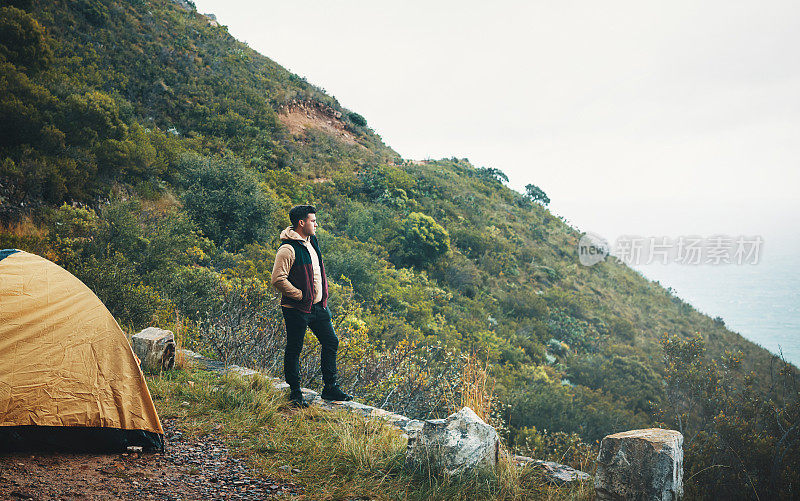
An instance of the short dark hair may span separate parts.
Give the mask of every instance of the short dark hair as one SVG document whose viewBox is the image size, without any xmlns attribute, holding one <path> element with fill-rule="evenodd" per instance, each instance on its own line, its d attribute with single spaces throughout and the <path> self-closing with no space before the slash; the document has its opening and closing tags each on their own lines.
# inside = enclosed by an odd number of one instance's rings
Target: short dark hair
<svg viewBox="0 0 800 501">
<path fill-rule="evenodd" d="M 289 217 L 293 228 L 296 228 L 300 220 L 305 220 L 309 214 L 316 214 L 316 208 L 311 205 L 298 205 L 291 208 L 289 212 Z"/>
</svg>

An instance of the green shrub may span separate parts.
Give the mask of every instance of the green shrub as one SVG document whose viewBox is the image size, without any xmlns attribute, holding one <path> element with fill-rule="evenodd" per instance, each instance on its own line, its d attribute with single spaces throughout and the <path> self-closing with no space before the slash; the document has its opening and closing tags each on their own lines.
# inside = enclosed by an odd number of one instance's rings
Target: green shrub
<svg viewBox="0 0 800 501">
<path fill-rule="evenodd" d="M 108 8 L 100 0 L 79 0 L 77 3 L 78 10 L 84 15 L 88 22 L 96 26 L 101 26 L 105 24 L 109 17 Z"/>
<path fill-rule="evenodd" d="M 325 255 L 326 272 L 332 279 L 339 279 L 342 275 L 353 283 L 356 296 L 361 300 L 369 301 L 374 298 L 381 266 L 375 255 L 369 252 L 362 246 L 341 244 L 333 246 L 328 246 Z"/>
<path fill-rule="evenodd" d="M 412 212 L 409 216 L 400 222 L 396 237 L 389 243 L 391 259 L 398 264 L 410 265 L 420 267 L 427 266 L 448 253 L 450 249 L 450 238 L 446 230 L 431 217 L 419 212 Z"/>
<path fill-rule="evenodd" d="M 396 192 L 399 189 L 404 191 L 407 197 L 409 194 L 413 197 L 416 185 L 416 181 L 406 170 L 390 165 L 382 165 L 364 170 L 359 175 L 363 184 L 363 188 L 366 194 L 374 200 L 384 196 L 387 192 L 391 194 Z"/>
<path fill-rule="evenodd" d="M 76 267 L 70 270 L 94 292 L 121 323 L 132 327 L 136 330 L 149 326 L 157 319 L 159 310 L 169 308 L 168 301 L 162 297 L 154 287 L 144 284 L 128 259 L 119 252 L 115 252 L 107 257 L 101 258 L 90 256 L 78 263 Z"/>
<path fill-rule="evenodd" d="M 665 334 L 660 341 L 664 355 L 666 392 L 669 405 L 664 405 L 663 414 L 668 423 L 684 434 L 686 494 L 698 499 L 740 499 L 745 492 L 757 499 L 790 499 L 800 478 L 800 448 L 796 445 L 800 440 L 800 394 L 797 368 L 773 355 L 770 365 L 772 369 L 768 391 L 757 391 L 755 385 L 755 373 L 742 371 L 742 351 L 726 351 L 715 361 L 707 357 L 705 342 L 700 334 L 687 340 Z"/>
<path fill-rule="evenodd" d="M 73 144 L 91 144 L 99 140 L 111 139 L 122 140 L 127 135 L 128 127 L 121 119 L 118 103 L 110 96 L 100 91 L 90 91 L 83 94 L 71 94 L 64 102 L 62 106 L 62 126 Z"/>
<path fill-rule="evenodd" d="M 614 355 L 609 358 L 595 354 L 583 357 L 571 357 L 567 363 L 568 367 L 567 376 L 572 383 L 583 385 L 596 390 L 601 389 L 614 395 L 619 399 L 626 402 L 626 406 L 638 412 L 644 412 L 651 413 L 658 408 L 664 395 L 661 376 L 636 357 Z"/>
<path fill-rule="evenodd" d="M 635 335 L 635 328 L 633 324 L 625 319 L 616 317 L 609 322 L 608 327 L 611 334 L 625 341 L 630 341 L 634 339 Z"/>
<path fill-rule="evenodd" d="M 452 243 L 465 255 L 473 259 L 477 259 L 497 244 L 490 234 L 484 228 L 466 227 L 458 227 L 451 232 Z"/>
<path fill-rule="evenodd" d="M 350 112 L 349 114 L 348 112 L 348 117 L 352 123 L 353 122 L 356 126 L 363 127 L 367 125 L 367 121 L 363 116 L 359 114 L 354 112 Z"/>
<path fill-rule="evenodd" d="M 549 384 L 541 381 L 531 383 L 523 388 L 516 389 L 510 399 L 510 406 L 507 412 L 507 418 L 510 425 L 516 429 L 522 429 L 526 427 L 534 427 L 539 430 L 562 431 L 566 433 L 577 433 L 583 441 L 591 442 L 601 439 L 607 434 L 646 426 L 652 422 L 642 416 L 634 415 L 630 410 L 622 409 L 610 398 L 602 393 L 579 386 L 573 387 L 556 383 Z"/>
<path fill-rule="evenodd" d="M 563 310 L 551 307 L 548 322 L 549 328 L 552 336 L 558 340 L 566 343 L 573 349 L 583 352 L 593 352 L 597 351 L 600 341 L 600 335 L 592 324 L 580 319 L 574 317 L 570 315 Z"/>
<path fill-rule="evenodd" d="M 186 157 L 180 166 L 185 173 L 185 191 L 181 197 L 186 210 L 204 234 L 222 248 L 232 251 L 238 251 L 247 244 L 275 237 L 280 226 L 280 206 L 275 196 L 263 189 L 254 174 L 246 169 L 237 161 L 231 158 L 213 159 L 198 157 Z"/>
<path fill-rule="evenodd" d="M 11 63 L 33 69 L 37 69 L 45 66 L 52 61 L 52 51 L 49 45 L 45 31 L 35 18 L 23 10 L 15 7 L 1 7 L 0 12 L 0 55 Z"/>
<path fill-rule="evenodd" d="M 540 296 L 535 294 L 530 288 L 526 288 L 516 289 L 503 294 L 500 299 L 500 304 L 503 311 L 506 315 L 518 318 L 523 318 L 546 319 L 548 314 L 548 308 L 546 303 Z"/>
<path fill-rule="evenodd" d="M 470 298 L 475 297 L 478 293 L 483 284 L 483 277 L 481 271 L 475 264 L 460 253 L 454 252 L 452 259 L 448 259 L 435 269 L 437 279 L 441 280 L 445 284 L 464 294 Z"/>
</svg>

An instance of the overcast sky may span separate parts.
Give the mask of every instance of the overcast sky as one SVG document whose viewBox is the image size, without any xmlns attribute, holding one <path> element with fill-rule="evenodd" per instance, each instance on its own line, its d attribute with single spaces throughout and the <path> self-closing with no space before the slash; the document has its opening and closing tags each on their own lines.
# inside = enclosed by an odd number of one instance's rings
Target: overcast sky
<svg viewBox="0 0 800 501">
<path fill-rule="evenodd" d="M 515 189 L 533 182 L 552 198 L 551 208 L 582 230 L 597 232 L 611 240 L 620 234 L 665 235 L 728 233 L 766 236 L 765 247 L 796 236 L 800 220 L 800 33 L 800 1 L 675 1 L 665 2 L 619 1 L 475 2 L 463 1 L 294 1 L 196 0 L 199 13 L 214 13 L 236 38 L 335 96 L 346 107 L 363 115 L 384 141 L 407 159 L 467 157 L 477 166 L 497 167 L 507 173 Z"/>
</svg>

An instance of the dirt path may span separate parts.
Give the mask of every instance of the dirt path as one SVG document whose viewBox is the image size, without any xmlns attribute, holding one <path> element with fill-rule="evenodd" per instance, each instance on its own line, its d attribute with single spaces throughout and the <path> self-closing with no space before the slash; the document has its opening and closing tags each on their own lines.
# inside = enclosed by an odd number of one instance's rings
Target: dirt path
<svg viewBox="0 0 800 501">
<path fill-rule="evenodd" d="M 0 455 L 0 500 L 110 500 L 114 499 L 195 500 L 245 500 L 289 498 L 303 490 L 293 483 L 254 475 L 241 460 L 231 456 L 230 452 L 219 437 L 212 434 L 198 438 L 186 439 L 174 420 L 163 420 L 167 445 L 165 454 L 117 454 L 101 455 L 79 454 L 14 454 Z"/>
</svg>

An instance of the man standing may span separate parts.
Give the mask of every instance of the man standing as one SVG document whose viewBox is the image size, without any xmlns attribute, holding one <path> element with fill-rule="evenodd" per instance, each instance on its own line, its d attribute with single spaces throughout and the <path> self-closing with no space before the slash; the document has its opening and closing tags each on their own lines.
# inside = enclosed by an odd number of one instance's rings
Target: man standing
<svg viewBox="0 0 800 501">
<path fill-rule="evenodd" d="M 342 391 L 337 384 L 336 356 L 338 347 L 338 339 L 333 329 L 330 310 L 327 306 L 328 290 L 323 261 L 315 234 L 317 229 L 316 208 L 310 205 L 297 205 L 289 211 L 291 226 L 282 231 L 280 238 L 283 243 L 277 252 L 272 273 L 272 283 L 282 294 L 281 304 L 286 327 L 287 339 L 284 362 L 285 378 L 290 387 L 290 401 L 294 406 L 302 408 L 308 407 L 301 394 L 299 359 L 307 326 L 311 328 L 321 345 L 321 368 L 324 386 L 321 396 L 326 400 L 352 400 L 351 396 Z"/>
</svg>

